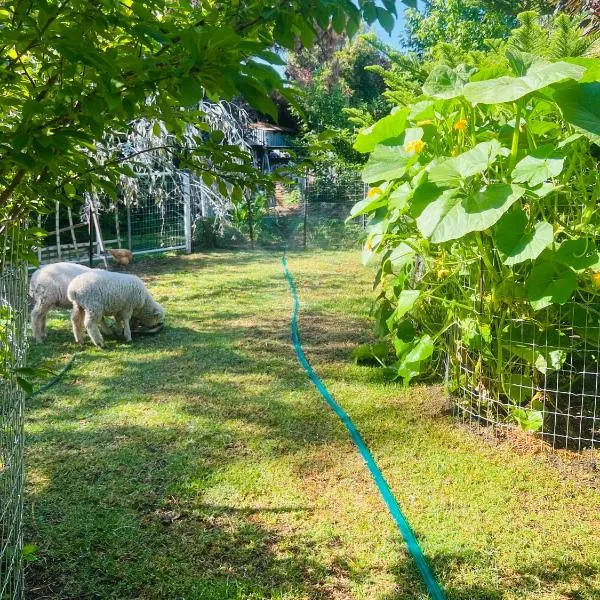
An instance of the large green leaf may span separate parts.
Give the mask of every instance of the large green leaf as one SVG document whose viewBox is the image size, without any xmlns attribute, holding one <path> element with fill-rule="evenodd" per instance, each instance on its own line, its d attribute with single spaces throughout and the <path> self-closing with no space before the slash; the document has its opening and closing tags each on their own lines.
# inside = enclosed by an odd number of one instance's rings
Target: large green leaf
<svg viewBox="0 0 600 600">
<path fill-rule="evenodd" d="M 396 308 L 387 321 L 388 327 L 392 331 L 393 326 L 407 313 L 412 309 L 418 299 L 420 294 L 420 290 L 403 290 L 398 297 Z"/>
<path fill-rule="evenodd" d="M 392 268 L 394 272 L 398 272 L 406 266 L 412 263 L 415 255 L 415 250 L 403 241 L 400 245 L 393 249 L 389 257 Z"/>
<path fill-rule="evenodd" d="M 412 196 L 413 191 L 409 184 L 405 182 L 392 192 L 389 197 L 388 202 L 388 206 L 390 210 L 398 210 L 403 213 L 408 205 L 409 201 Z"/>
<path fill-rule="evenodd" d="M 528 375 L 514 374 L 510 374 L 505 377 L 504 382 L 504 390 L 512 404 L 520 405 L 530 399 L 532 395 L 533 385 L 532 379 Z"/>
<path fill-rule="evenodd" d="M 411 379 L 419 375 L 421 371 L 421 363 L 432 355 L 434 350 L 434 343 L 431 337 L 427 334 L 417 339 L 417 343 L 413 343 L 412 348 L 396 363 L 397 371 L 397 376 L 402 378 L 405 385 L 409 384 Z"/>
<path fill-rule="evenodd" d="M 458 190 L 446 190 L 436 199 L 425 205 L 416 218 L 417 225 L 423 236 L 435 243 L 440 243 L 460 238 L 471 232 L 484 230 L 494 225 L 507 210 L 524 194 L 525 190 L 519 186 L 504 184 L 493 184 L 473 195 L 467 196 L 460 194 Z M 415 193 L 413 204 L 416 211 L 420 210 L 414 202 L 420 197 Z"/>
<path fill-rule="evenodd" d="M 374 124 L 364 129 L 359 132 L 353 147 L 359 152 L 364 153 L 372 152 L 378 144 L 390 139 L 399 138 L 404 131 L 406 126 L 407 116 L 409 112 L 408 108 L 404 107 L 384 117 Z"/>
<path fill-rule="evenodd" d="M 433 68 L 426 81 L 423 87 L 423 92 L 428 96 L 441 99 L 450 99 L 461 95 L 465 85 L 469 80 L 470 75 L 472 71 L 464 65 L 453 68 L 447 65 L 442 64 Z"/>
<path fill-rule="evenodd" d="M 429 170 L 429 181 L 443 185 L 453 186 L 458 185 L 466 178 L 482 172 L 495 162 L 496 159 L 502 150 L 501 144 L 496 140 L 480 143 L 473 148 L 455 157 L 446 159 L 431 166 Z"/>
<path fill-rule="evenodd" d="M 539 222 L 532 228 L 527 228 L 528 218 L 525 212 L 520 209 L 504 215 L 495 228 L 494 237 L 497 247 L 501 251 L 504 264 L 510 266 L 529 260 L 534 260 L 553 242 L 553 226 L 544 221 Z"/>
<path fill-rule="evenodd" d="M 556 151 L 554 145 L 547 145 L 538 148 L 521 160 L 515 167 L 511 175 L 514 182 L 519 183 L 526 183 L 534 187 L 553 177 L 557 177 L 563 171 L 565 156 L 561 153 Z"/>
<path fill-rule="evenodd" d="M 555 63 L 533 63 L 525 75 L 518 77 L 512 77 L 506 76 L 484 81 L 471 82 L 465 85 L 463 92 L 465 98 L 472 103 L 493 104 L 516 101 L 526 95 L 566 79 L 580 79 L 586 68 L 560 61 Z"/>
<path fill-rule="evenodd" d="M 564 119 L 579 131 L 583 133 L 593 142 L 600 145 L 600 82 L 587 82 L 573 85 L 563 88 L 556 93 L 554 98 L 562 111 Z"/>
<path fill-rule="evenodd" d="M 600 257 L 594 240 L 590 238 L 578 238 L 571 240 L 567 240 L 562 243 L 555 254 L 556 260 L 578 272 L 588 269 L 592 269 L 597 270 L 600 266 Z"/>
<path fill-rule="evenodd" d="M 513 409 L 511 412 L 511 416 L 515 419 L 521 428 L 525 431 L 537 432 L 543 427 L 544 416 L 542 411 L 535 409 L 530 409 L 519 407 Z"/>
<path fill-rule="evenodd" d="M 527 291 L 528 297 L 534 310 L 540 310 L 554 304 L 564 305 L 569 299 L 577 286 L 577 278 L 575 272 L 569 267 L 553 261 L 547 260 L 536 266 L 532 271 L 527 282 Z"/>
<path fill-rule="evenodd" d="M 363 170 L 362 179 L 367 183 L 376 183 L 396 179 L 402 177 L 411 165 L 415 163 L 418 159 L 418 155 L 408 156 L 406 152 L 402 146 L 394 146 L 378 145 L 370 156 L 368 161 Z"/>
<path fill-rule="evenodd" d="M 349 216 L 347 220 L 349 220 L 364 214 L 370 213 L 383 206 L 387 203 L 387 196 L 383 193 L 374 197 L 368 197 L 360 201 L 353 205 Z"/>
<path fill-rule="evenodd" d="M 583 77 L 579 81 L 581 82 L 600 81 L 600 60 L 596 58 L 574 57 L 572 58 L 565 58 L 566 62 L 584 67 L 586 71 Z"/>
</svg>

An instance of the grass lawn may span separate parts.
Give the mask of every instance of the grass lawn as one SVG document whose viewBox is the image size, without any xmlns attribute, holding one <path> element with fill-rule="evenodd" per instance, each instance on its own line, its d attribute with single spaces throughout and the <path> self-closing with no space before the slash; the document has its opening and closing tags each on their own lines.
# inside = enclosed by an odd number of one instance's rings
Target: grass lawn
<svg viewBox="0 0 600 600">
<path fill-rule="evenodd" d="M 428 597 L 398 533 L 348 436 L 300 369 L 289 341 L 290 296 L 277 253 L 222 252 L 137 262 L 135 268 L 167 311 L 167 325 L 161 335 L 136 339 L 130 346 L 111 341 L 103 351 L 89 344 L 63 381 L 27 405 L 27 457 L 26 542 L 38 545 L 38 560 L 27 567 L 27 599 L 139 598 L 150 599 L 315 599 L 416 600 Z M 371 339 L 370 310 L 372 271 L 362 268 L 356 252 L 317 252 L 287 257 L 302 301 L 300 328 L 307 356 L 332 393 L 351 415 L 372 450 L 452 600 L 590 600 L 600 598 L 600 497 L 592 477 L 582 482 L 583 471 L 559 468 L 544 453 L 518 452 L 511 443 L 492 443 L 460 426 L 445 412 L 443 395 L 437 387 L 402 387 L 384 382 L 377 369 L 353 365 L 348 355 L 356 344 Z M 54 313 L 47 344 L 31 348 L 31 363 L 47 357 L 63 364 L 76 351 L 67 314 Z"/>
</svg>

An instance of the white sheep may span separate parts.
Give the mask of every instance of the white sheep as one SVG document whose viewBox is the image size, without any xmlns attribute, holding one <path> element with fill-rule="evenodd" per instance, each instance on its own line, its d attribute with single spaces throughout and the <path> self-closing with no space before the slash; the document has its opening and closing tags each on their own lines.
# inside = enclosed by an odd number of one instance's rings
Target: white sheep
<svg viewBox="0 0 600 600">
<path fill-rule="evenodd" d="M 83 328 L 84 324 L 94 344 L 101 348 L 103 344 L 103 338 L 99 329 L 103 316 L 115 316 L 117 328 L 123 333 L 126 342 L 131 342 L 130 322 L 132 317 L 144 327 L 154 328 L 162 324 L 164 316 L 164 309 L 151 296 L 140 279 L 133 275 L 97 270 L 92 270 L 74 278 L 68 286 L 67 295 L 73 306 L 72 315 L 72 323 L 74 336 L 77 343 L 83 343 Z"/>
<path fill-rule="evenodd" d="M 76 263 L 60 262 L 43 266 L 32 274 L 29 286 L 29 293 L 33 301 L 33 308 L 31 314 L 31 324 L 34 337 L 37 342 L 42 342 L 46 336 L 46 324 L 47 314 L 51 309 L 62 308 L 68 309 L 72 308 L 72 303 L 67 296 L 68 285 L 76 276 L 92 270 L 88 267 Z M 102 320 L 101 330 L 104 335 L 112 334 L 111 328 Z"/>
<path fill-rule="evenodd" d="M 29 291 L 35 305 L 31 313 L 31 324 L 34 337 L 37 342 L 42 342 L 46 335 L 46 322 L 47 314 L 51 309 L 60 308 L 71 308 L 72 304 L 67 295 L 67 289 L 72 280 L 79 275 L 92 270 L 88 267 L 74 263 L 60 262 L 43 266 L 32 274 Z"/>
</svg>

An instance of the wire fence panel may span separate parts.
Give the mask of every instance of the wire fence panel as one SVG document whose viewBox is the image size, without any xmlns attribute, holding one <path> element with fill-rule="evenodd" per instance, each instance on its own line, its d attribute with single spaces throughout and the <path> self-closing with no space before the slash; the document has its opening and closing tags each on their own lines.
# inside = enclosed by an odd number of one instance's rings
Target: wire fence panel
<svg viewBox="0 0 600 600">
<path fill-rule="evenodd" d="M 94 260 L 100 260 L 102 244 L 106 249 L 117 248 L 131 249 L 135 254 L 141 254 L 186 248 L 186 216 L 185 173 L 176 172 L 149 176 L 140 175 L 135 198 L 113 200 L 87 196 L 85 203 L 73 209 L 65 204 L 57 205 L 56 210 L 50 214 L 39 217 L 37 225 L 48 233 L 42 246 L 36 250 L 40 264 L 62 261 L 88 262 L 91 249 Z M 96 214 L 98 227 L 90 220 L 90 201 Z"/>
<path fill-rule="evenodd" d="M 464 340 L 473 335 L 461 320 L 455 327 L 448 363 L 448 379 L 458 413 L 466 421 L 475 426 L 504 426 L 520 427 L 533 432 L 553 448 L 577 450 L 600 448 L 600 303 L 595 295 L 583 293 L 561 306 L 555 305 L 536 311 L 533 316 L 519 313 L 518 302 L 502 303 L 490 320 L 490 343 L 495 356 L 495 365 L 481 358 L 486 349 L 475 350 Z M 482 297 L 491 286 L 488 282 L 465 273 L 463 287 L 472 297 L 475 314 L 482 304 Z"/>
<path fill-rule="evenodd" d="M 280 251 L 287 250 L 358 248 L 363 238 L 366 222 L 363 217 L 348 220 L 353 205 L 365 197 L 366 187 L 356 172 L 350 172 L 340 175 L 332 171 L 318 174 L 310 173 L 293 184 L 285 186 L 277 185 L 274 197 L 267 205 L 254 207 L 254 212 L 245 211 L 240 219 L 233 218 L 231 223 L 227 224 L 208 218 L 197 218 L 194 227 L 194 245 L 197 249 L 214 247 L 229 248 L 256 247 Z"/>
<path fill-rule="evenodd" d="M 26 331 L 27 319 L 27 271 L 25 265 L 13 265 L 5 261 L 0 269 L 0 359 L 2 378 L 0 392 L 0 545 L 0 599 L 22 599 L 24 594 L 22 538 L 24 478 L 24 393 L 10 375 L 14 370 L 25 366 L 27 343 Z"/>
<path fill-rule="evenodd" d="M 177 173 L 160 175 L 150 182 L 149 178 L 142 178 L 137 199 L 127 207 L 120 205 L 119 210 L 119 222 L 122 230 L 127 232 L 127 246 L 135 253 L 158 251 L 166 249 L 184 249 L 186 244 L 184 222 L 184 201 L 183 186 L 181 176 Z M 116 239 L 116 229 L 108 229 L 112 239 Z"/>
</svg>

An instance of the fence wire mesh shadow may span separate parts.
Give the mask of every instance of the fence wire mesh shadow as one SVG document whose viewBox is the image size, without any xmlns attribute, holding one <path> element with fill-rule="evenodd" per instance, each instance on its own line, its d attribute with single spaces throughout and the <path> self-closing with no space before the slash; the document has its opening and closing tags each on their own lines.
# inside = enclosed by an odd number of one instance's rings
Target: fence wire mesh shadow
<svg viewBox="0 0 600 600">
<path fill-rule="evenodd" d="M 554 305 L 529 315 L 522 312 L 517 301 L 502 304 L 490 320 L 490 347 L 495 350 L 495 365 L 481 358 L 486 349 L 476 350 L 465 340 L 474 333 L 469 331 L 468 318 L 459 321 L 452 331 L 448 361 L 448 382 L 458 415 L 465 421 L 477 427 L 486 426 L 519 427 L 532 432 L 555 449 L 591 450 L 600 448 L 600 409 L 599 394 L 600 372 L 600 303 L 595 295 L 581 293 L 563 306 Z M 480 280 L 474 286 L 472 274 L 465 274 L 462 287 L 470 293 L 474 307 L 482 306 L 481 297 L 489 287 L 485 281 Z"/>
<path fill-rule="evenodd" d="M 0 267 L 0 447 L 0 533 L 0 599 L 19 599 L 24 597 L 22 525 L 23 519 L 24 465 L 24 393 L 15 381 L 14 370 L 25 366 L 27 343 L 26 333 L 27 311 L 27 270 L 24 264 L 11 264 L 10 260 L 3 260 Z"/>
</svg>

